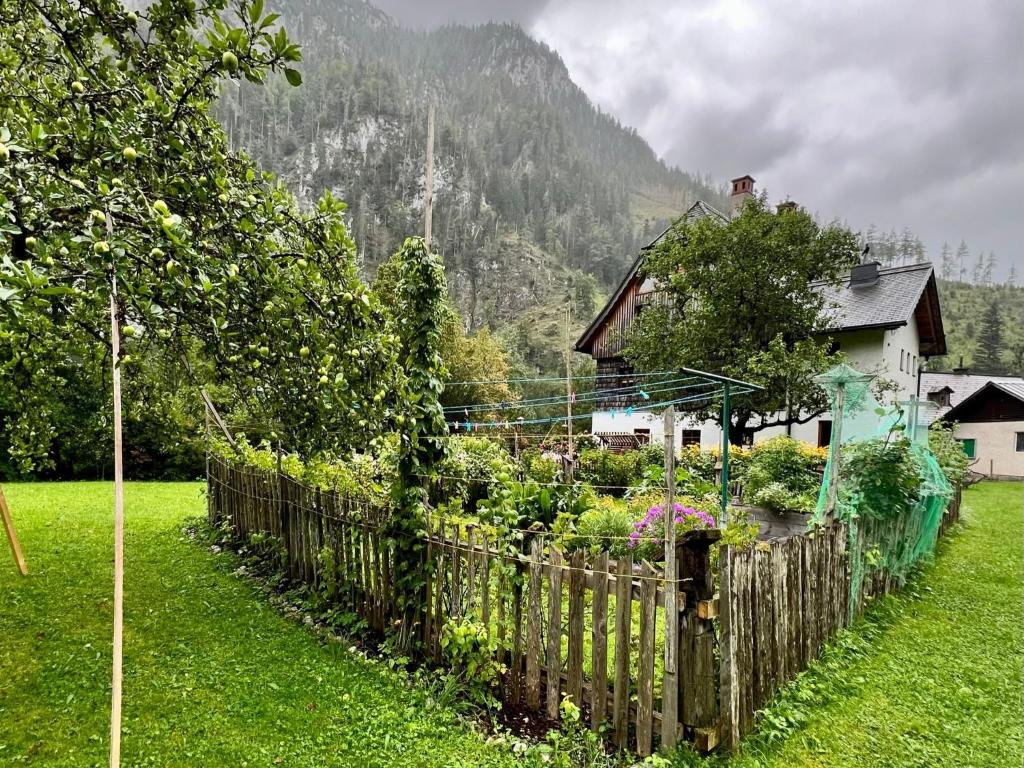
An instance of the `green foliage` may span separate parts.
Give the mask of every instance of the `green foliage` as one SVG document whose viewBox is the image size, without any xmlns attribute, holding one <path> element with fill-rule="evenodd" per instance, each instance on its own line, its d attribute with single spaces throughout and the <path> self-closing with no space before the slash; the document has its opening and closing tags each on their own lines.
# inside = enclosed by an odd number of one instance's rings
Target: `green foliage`
<svg viewBox="0 0 1024 768">
<path fill-rule="evenodd" d="M 576 476 L 580 480 L 601 488 L 603 492 L 620 494 L 637 481 L 646 465 L 645 461 L 646 457 L 641 451 L 627 451 L 619 453 L 604 449 L 588 449 L 579 452 Z"/>
<path fill-rule="evenodd" d="M 398 480 L 393 489 L 394 512 L 390 519 L 388 534 L 394 545 L 395 562 L 409 564 L 394 575 L 394 605 L 399 624 L 400 647 L 410 649 L 420 634 L 417 630 L 423 610 L 425 574 L 416 564 L 421 562 L 425 526 L 424 505 L 427 499 L 420 476 L 429 474 L 444 455 L 444 438 L 448 432 L 439 398 L 443 390 L 444 367 L 440 352 L 443 307 L 447 291 L 443 267 L 439 258 L 428 250 L 421 238 L 407 238 L 400 252 L 401 274 L 396 291 L 398 308 L 394 322 L 402 345 L 404 378 L 401 399 L 407 404 L 406 411 L 395 418 L 401 431 L 398 452 Z"/>
<path fill-rule="evenodd" d="M 520 460 L 526 478 L 539 483 L 554 483 L 560 476 L 561 468 L 558 463 L 546 456 L 539 449 L 532 448 L 521 451 Z"/>
<path fill-rule="evenodd" d="M 470 514 L 474 512 L 479 501 L 487 496 L 491 487 L 497 483 L 501 475 L 512 475 L 515 471 L 514 460 L 501 445 L 491 439 L 468 436 L 449 441 L 446 455 L 435 467 L 438 478 L 435 491 L 436 501 L 449 504 L 457 499 Z"/>
<path fill-rule="evenodd" d="M 449 669 L 448 676 L 456 678 L 462 691 L 474 705 L 495 711 L 500 708 L 497 688 L 500 684 L 505 667 L 497 662 L 498 640 L 477 617 L 464 617 L 460 619 L 449 618 L 442 628 L 440 642 L 442 654 Z"/>
<path fill-rule="evenodd" d="M 962 358 L 965 365 L 980 373 L 1006 373 L 1024 377 L 1024 287 L 1011 285 L 989 286 L 941 280 L 939 288 L 948 352 L 944 363 L 930 363 L 929 368 L 934 370 L 955 367 Z M 989 337 L 985 343 L 987 350 L 982 349 L 983 337 Z"/>
<path fill-rule="evenodd" d="M 930 426 L 928 437 L 928 447 L 936 459 L 950 485 L 955 488 L 962 485 L 969 472 L 970 460 L 965 453 L 962 444 L 955 438 L 956 426 L 937 421 Z"/>
<path fill-rule="evenodd" d="M 636 518 L 624 502 L 607 497 L 599 497 L 594 507 L 582 513 L 576 523 L 578 538 L 569 540 L 567 548 L 574 548 L 578 545 L 596 552 L 604 550 L 609 552 L 610 556 L 616 558 L 626 555 L 628 551 L 627 543 Z"/>
<path fill-rule="evenodd" d="M 860 515 L 886 519 L 895 519 L 908 514 L 919 499 L 922 480 L 922 471 L 909 439 L 901 433 L 884 438 L 874 438 L 845 444 L 841 456 L 841 490 L 851 500 Z"/>
<path fill-rule="evenodd" d="M 643 272 L 666 288 L 668 303 L 647 308 L 629 333 L 627 356 L 640 370 L 667 370 L 683 366 L 715 372 L 764 385 L 764 391 L 748 394 L 733 403 L 734 438 L 738 442 L 751 430 L 787 421 L 779 413 L 819 413 L 828 406 L 813 377 L 829 363 L 829 339 L 814 335 L 821 330 L 826 307 L 822 295 L 809 284 L 815 279 L 835 279 L 857 261 L 858 245 L 853 234 L 839 225 L 820 226 L 803 210 L 773 213 L 762 198 L 748 201 L 740 215 L 724 222 L 715 217 L 705 217 L 692 224 L 681 218 L 646 257 Z M 694 415 L 699 419 L 721 419 L 719 403 L 709 404 Z"/>
<path fill-rule="evenodd" d="M 0 168 L 0 311 L 3 321 L 0 360 L 6 375 L 19 381 L 22 408 L 5 428 L 9 450 L 23 470 L 30 471 L 48 450 L 53 431 L 32 428 L 59 407 L 59 364 L 80 349 L 106 349 L 112 276 L 118 286 L 117 320 L 126 339 L 136 338 L 178 357 L 193 349 L 212 364 L 215 379 L 229 387 L 233 400 L 281 426 L 294 448 L 306 453 L 348 450 L 391 428 L 399 403 L 398 337 L 381 331 L 385 317 L 379 302 L 356 278 L 354 245 L 343 222 L 344 205 L 327 195 L 308 213 L 299 211 L 292 196 L 278 182 L 229 149 L 223 131 L 208 110 L 226 79 L 262 82 L 269 72 L 287 70 L 301 55 L 260 1 L 241 0 L 223 19 L 224 0 L 194 7 L 171 0 L 158 0 L 134 15 L 112 0 L 88 6 L 63 1 L 46 4 L 8 3 L 0 8 L 0 135 L 11 156 Z M 132 375 L 131 351 L 122 361 L 126 377 Z"/>
<path fill-rule="evenodd" d="M 607 752 L 600 736 L 589 729 L 583 718 L 580 706 L 567 696 L 562 701 L 559 707 L 562 730 L 552 729 L 544 742 L 528 750 L 524 756 L 523 764 L 529 768 L 614 768 L 623 764 L 618 755 Z M 668 765 L 666 761 L 657 765 Z M 645 765 L 653 763 L 645 761 Z"/>
<path fill-rule="evenodd" d="M 785 436 L 780 435 L 758 444 L 751 449 L 743 472 L 745 501 L 777 512 L 792 511 L 809 513 L 814 511 L 821 482 L 820 474 L 825 458 L 823 451 Z"/>
</svg>

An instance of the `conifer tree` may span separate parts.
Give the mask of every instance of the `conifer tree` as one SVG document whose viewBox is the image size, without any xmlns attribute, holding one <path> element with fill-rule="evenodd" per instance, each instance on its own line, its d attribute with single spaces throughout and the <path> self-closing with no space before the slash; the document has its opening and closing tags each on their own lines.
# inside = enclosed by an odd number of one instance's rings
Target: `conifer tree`
<svg viewBox="0 0 1024 768">
<path fill-rule="evenodd" d="M 978 368 L 987 373 L 1000 373 L 1004 370 L 1001 358 L 1003 346 L 1001 320 L 998 302 L 990 302 L 984 316 L 978 337 L 978 347 L 974 362 Z"/>
</svg>

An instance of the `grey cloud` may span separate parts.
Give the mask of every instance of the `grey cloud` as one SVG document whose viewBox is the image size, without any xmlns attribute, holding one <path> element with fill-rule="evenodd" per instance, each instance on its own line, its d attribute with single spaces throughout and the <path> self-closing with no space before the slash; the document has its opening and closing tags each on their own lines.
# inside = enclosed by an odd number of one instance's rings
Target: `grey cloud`
<svg viewBox="0 0 1024 768">
<path fill-rule="evenodd" d="M 858 229 L 875 222 L 882 229 L 912 227 L 936 256 L 942 241 L 965 238 L 975 251 L 997 251 L 1005 271 L 1013 259 L 1022 270 L 1020 202 L 1024 191 L 1024 59 L 1019 33 L 1024 27 L 1024 5 L 1011 0 L 991 0 L 968 4 L 868 0 L 858 3 L 706 1 L 698 5 L 652 0 L 639 12 L 609 1 L 561 0 L 538 15 L 531 30 L 562 54 L 572 75 L 600 105 L 640 131 L 667 160 L 689 170 L 706 171 L 723 181 L 749 171 L 777 197 L 791 196 L 826 218 L 842 218 Z"/>
<path fill-rule="evenodd" d="M 430 29 L 449 23 L 478 24 L 490 21 L 515 22 L 524 27 L 530 26 L 537 15 L 547 4 L 547 0 L 520 0 L 516 2 L 504 2 L 500 0 L 443 0 L 439 2 L 425 2 L 421 0 L 373 0 L 373 4 L 386 12 L 405 26 Z"/>
</svg>

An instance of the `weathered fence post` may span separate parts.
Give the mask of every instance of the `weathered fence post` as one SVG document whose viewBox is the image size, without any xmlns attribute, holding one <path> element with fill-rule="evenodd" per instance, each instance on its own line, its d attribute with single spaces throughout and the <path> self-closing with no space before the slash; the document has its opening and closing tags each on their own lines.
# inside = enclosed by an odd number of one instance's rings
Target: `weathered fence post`
<svg viewBox="0 0 1024 768">
<path fill-rule="evenodd" d="M 714 748 L 720 740 L 719 730 L 718 675 L 715 662 L 715 638 L 713 620 L 718 613 L 721 601 L 714 600 L 714 576 L 711 566 L 711 550 L 722 536 L 719 529 L 688 532 L 676 547 L 677 568 L 685 603 L 676 622 L 682 637 L 677 651 L 677 666 L 680 686 L 676 698 L 680 719 L 697 748 L 707 751 Z"/>
<path fill-rule="evenodd" d="M 720 589 L 719 595 L 720 667 L 719 696 L 721 713 L 720 728 L 721 742 L 727 750 L 735 751 L 738 747 L 740 739 L 740 705 L 737 675 L 738 644 L 735 587 L 733 581 L 733 562 L 735 550 L 734 546 L 723 546 L 719 553 Z"/>
<path fill-rule="evenodd" d="M 675 480 L 674 436 L 675 432 L 674 408 L 670 406 L 664 411 L 664 448 L 665 500 L 664 516 L 665 526 L 665 561 L 664 578 L 665 630 L 663 676 L 662 680 L 661 745 L 671 750 L 677 744 L 679 689 L 679 678 L 677 668 L 679 652 L 679 635 L 680 631 L 678 597 L 680 587 L 676 548 L 674 500 Z"/>
</svg>

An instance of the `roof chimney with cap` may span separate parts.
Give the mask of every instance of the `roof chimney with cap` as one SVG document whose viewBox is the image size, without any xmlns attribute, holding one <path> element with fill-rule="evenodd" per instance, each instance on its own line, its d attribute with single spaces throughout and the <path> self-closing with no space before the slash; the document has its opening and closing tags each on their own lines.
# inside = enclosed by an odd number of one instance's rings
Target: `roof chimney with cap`
<svg viewBox="0 0 1024 768">
<path fill-rule="evenodd" d="M 749 175 L 745 175 L 732 180 L 731 185 L 731 209 L 733 218 L 741 212 L 744 203 L 753 196 L 755 179 Z"/>
<path fill-rule="evenodd" d="M 867 262 L 859 264 L 853 267 L 850 274 L 849 287 L 852 289 L 863 289 L 871 287 L 875 285 L 879 282 L 879 270 L 880 264 L 876 261 Z"/>
</svg>

